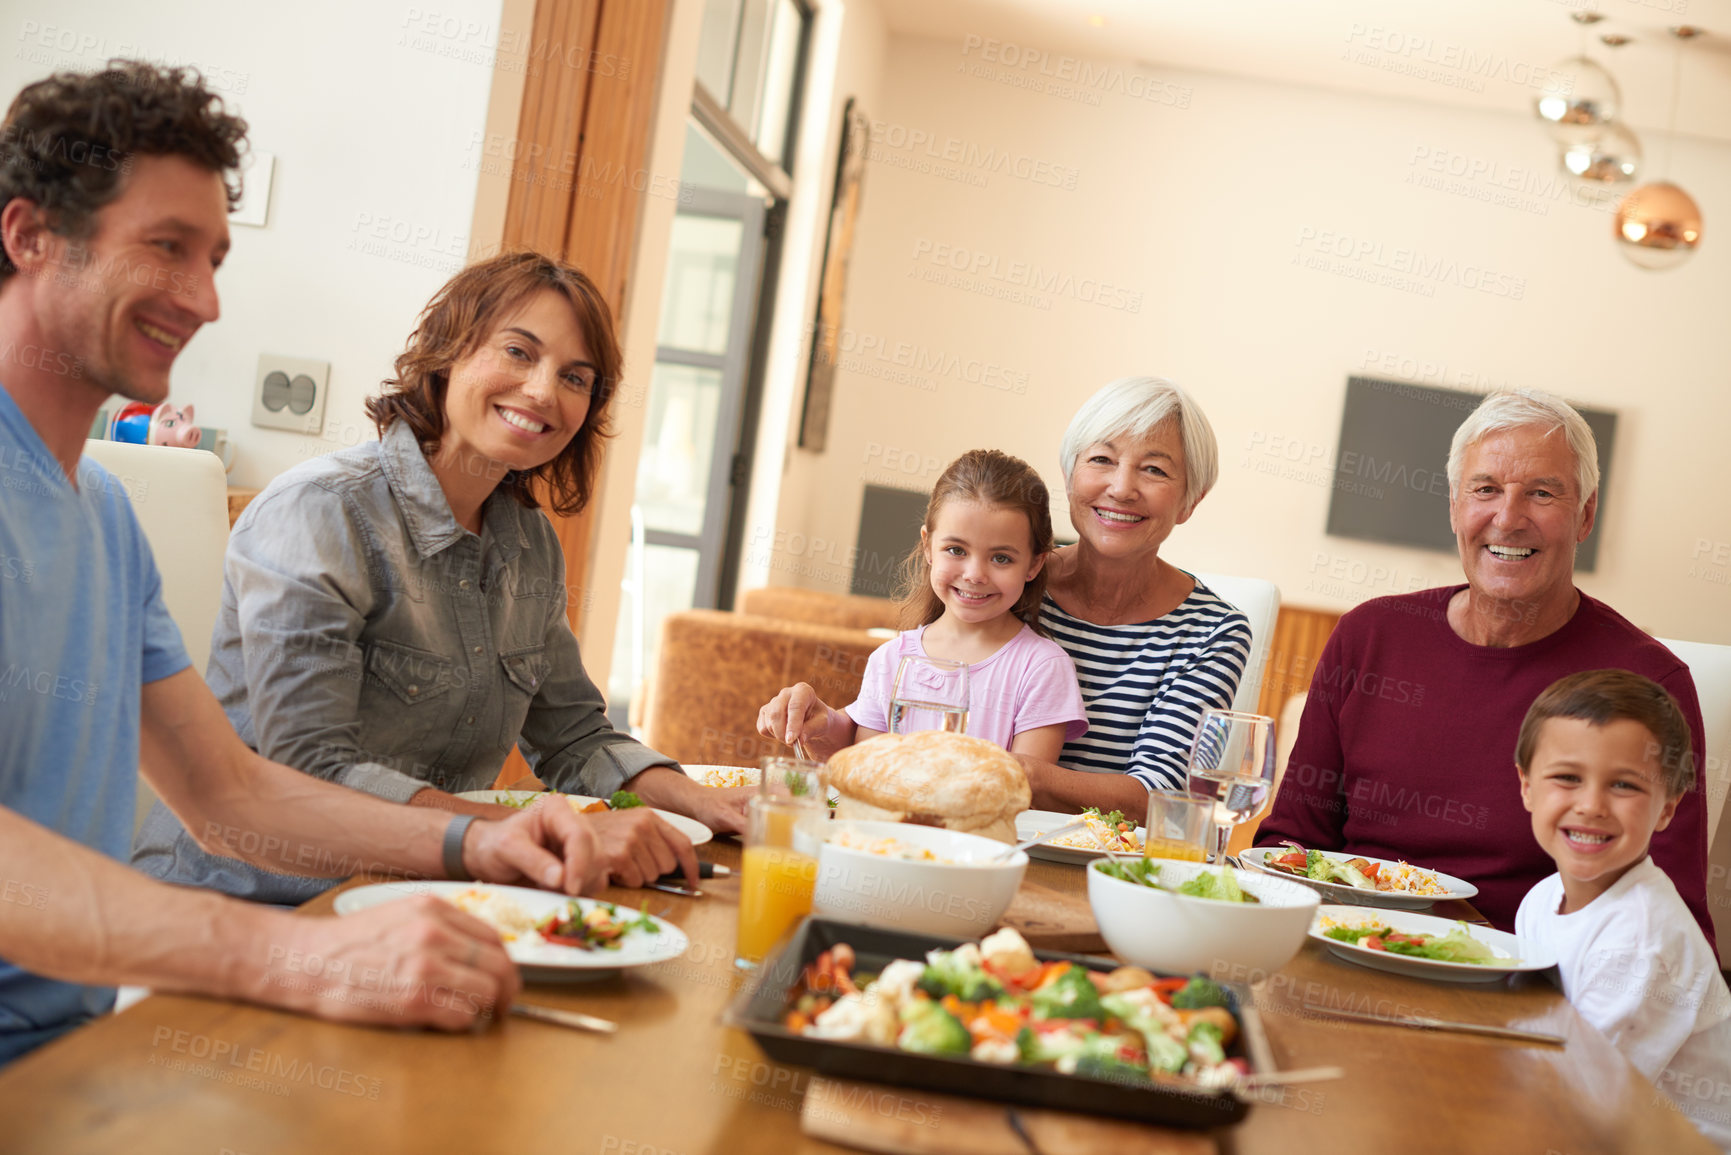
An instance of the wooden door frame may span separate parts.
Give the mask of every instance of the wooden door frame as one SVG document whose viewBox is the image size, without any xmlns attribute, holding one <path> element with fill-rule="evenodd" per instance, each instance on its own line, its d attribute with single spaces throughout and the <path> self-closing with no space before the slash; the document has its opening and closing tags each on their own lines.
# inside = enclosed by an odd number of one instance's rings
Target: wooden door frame
<svg viewBox="0 0 1731 1155">
<path fill-rule="evenodd" d="M 512 93 L 518 81 L 522 85 L 515 137 L 495 150 L 511 165 L 499 247 L 503 250 L 531 248 L 578 265 L 595 281 L 612 311 L 621 345 L 626 345 L 625 307 L 649 181 L 635 178 L 648 170 L 657 102 L 671 20 L 671 0 L 515 0 L 515 21 L 526 32 L 502 41 L 496 64 L 495 96 Z M 585 509 L 567 518 L 548 512 L 566 561 L 567 619 L 580 636 L 596 536 L 603 473 Z M 531 774 L 519 751 L 513 750 L 498 780 L 504 785 Z"/>
<path fill-rule="evenodd" d="M 525 78 L 501 247 L 528 248 L 558 256 L 582 268 L 595 281 L 612 310 L 623 346 L 625 306 L 647 183 L 631 177 L 647 170 L 660 77 L 670 19 L 669 0 L 535 0 L 530 34 L 520 54 L 500 57 L 501 66 L 523 67 Z M 564 551 L 568 586 L 585 589 L 596 524 L 597 492 L 583 511 L 571 517 L 549 515 Z M 568 598 L 567 613 L 574 631 L 580 633 L 584 597 Z"/>
</svg>

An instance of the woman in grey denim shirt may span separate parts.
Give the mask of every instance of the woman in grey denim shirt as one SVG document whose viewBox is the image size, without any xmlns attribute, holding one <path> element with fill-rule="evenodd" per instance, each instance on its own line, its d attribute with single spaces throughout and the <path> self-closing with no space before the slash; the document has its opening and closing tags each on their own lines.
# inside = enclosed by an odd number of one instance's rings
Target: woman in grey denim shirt
<svg viewBox="0 0 1731 1155">
<path fill-rule="evenodd" d="M 603 796 L 627 787 L 649 804 L 692 816 L 719 830 L 741 830 L 746 791 L 713 790 L 693 783 L 669 760 L 610 727 L 603 696 L 586 674 L 566 614 L 571 601 L 560 544 L 531 487 L 539 479 L 561 515 L 581 510 L 592 493 L 622 360 L 605 300 L 582 271 L 535 254 L 513 252 L 473 266 L 455 276 L 430 303 L 382 395 L 366 402 L 381 439 L 298 466 L 277 478 L 243 513 L 231 536 L 207 679 L 242 739 L 266 756 L 317 776 L 396 801 L 494 817 L 509 810 L 455 799 L 452 793 L 490 786 L 515 742 L 541 778 L 557 789 Z M 159 801 L 134 840 L 133 863 L 155 877 L 265 902 L 305 902 L 336 880 L 300 877 L 287 857 L 280 875 L 206 852 Z M 593 816 L 614 881 L 636 886 L 693 859 L 686 839 L 646 809 Z"/>
</svg>

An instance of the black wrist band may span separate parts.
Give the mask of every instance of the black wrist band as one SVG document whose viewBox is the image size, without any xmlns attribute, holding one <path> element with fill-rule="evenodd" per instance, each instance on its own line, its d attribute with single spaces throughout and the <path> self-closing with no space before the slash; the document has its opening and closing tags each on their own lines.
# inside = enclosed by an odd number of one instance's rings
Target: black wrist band
<svg viewBox="0 0 1731 1155">
<path fill-rule="evenodd" d="M 442 861 L 447 878 L 459 881 L 472 881 L 472 877 L 464 868 L 462 850 L 463 839 L 468 828 L 476 819 L 471 815 L 454 815 L 445 830 L 442 845 Z"/>
</svg>

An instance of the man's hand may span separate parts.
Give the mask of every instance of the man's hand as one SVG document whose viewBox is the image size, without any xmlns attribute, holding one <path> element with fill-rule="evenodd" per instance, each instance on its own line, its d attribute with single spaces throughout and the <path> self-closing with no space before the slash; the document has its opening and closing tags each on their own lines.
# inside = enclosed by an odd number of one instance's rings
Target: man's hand
<svg viewBox="0 0 1731 1155">
<path fill-rule="evenodd" d="M 502 821 L 476 821 L 465 831 L 462 851 L 464 867 L 476 880 L 510 884 L 520 883 L 571 894 L 593 892 L 605 885 L 607 868 L 592 826 L 561 798 L 545 800 Z"/>
<path fill-rule="evenodd" d="M 633 808 L 583 816 L 599 841 L 601 859 L 616 886 L 639 887 L 677 869 L 682 871 L 691 889 L 698 888 L 697 860 L 691 841 L 648 808 Z"/>
<path fill-rule="evenodd" d="M 450 813 L 470 815 L 479 818 L 503 821 L 511 817 L 520 809 L 492 803 L 477 802 L 459 798 L 454 795 L 430 787 L 420 790 L 409 798 L 407 805 L 442 810 Z"/>
<path fill-rule="evenodd" d="M 256 1001 L 337 1021 L 429 1026 L 451 1031 L 470 1029 L 502 1014 L 522 987 L 519 974 L 492 927 L 446 902 L 425 895 L 382 904 L 344 917 L 306 918 L 286 915 L 273 917 L 264 936 L 264 966 L 246 962 L 245 993 Z"/>
</svg>

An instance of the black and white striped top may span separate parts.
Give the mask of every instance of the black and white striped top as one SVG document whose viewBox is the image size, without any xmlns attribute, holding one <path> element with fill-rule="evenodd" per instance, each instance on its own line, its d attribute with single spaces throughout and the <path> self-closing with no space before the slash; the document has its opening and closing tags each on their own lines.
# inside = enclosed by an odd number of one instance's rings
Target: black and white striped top
<svg viewBox="0 0 1731 1155">
<path fill-rule="evenodd" d="M 1212 707 L 1229 707 L 1242 677 L 1252 643 L 1247 617 L 1198 581 L 1190 596 L 1173 611 L 1154 621 L 1123 625 L 1101 626 L 1070 616 L 1048 595 L 1042 602 L 1041 622 L 1075 663 L 1090 727 L 1085 736 L 1064 745 L 1059 764 L 1078 771 L 1131 773 L 1151 789 L 1185 789 L 1188 756 L 1202 711 Z"/>
</svg>

